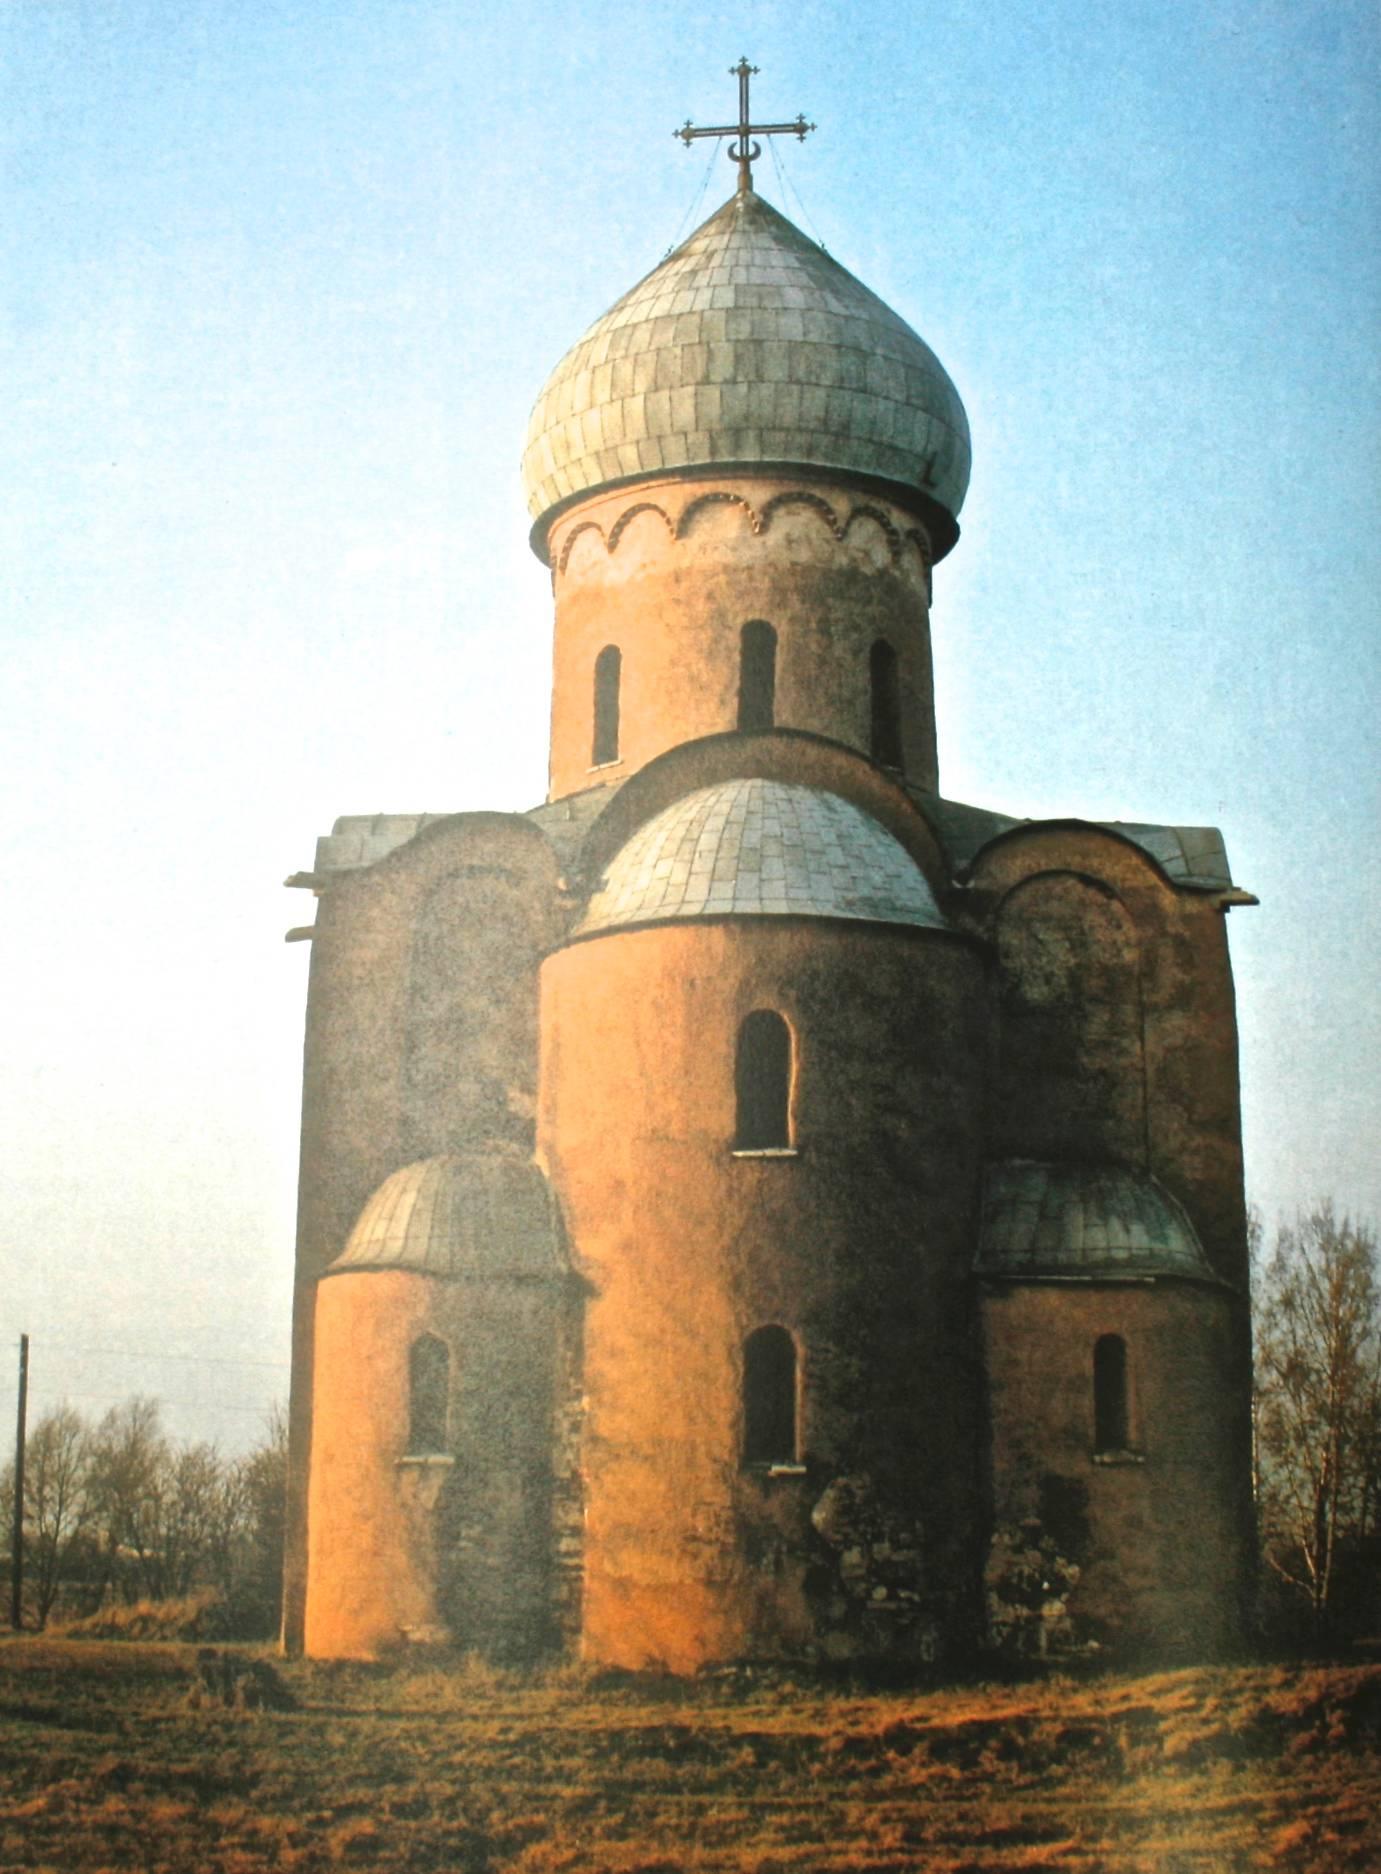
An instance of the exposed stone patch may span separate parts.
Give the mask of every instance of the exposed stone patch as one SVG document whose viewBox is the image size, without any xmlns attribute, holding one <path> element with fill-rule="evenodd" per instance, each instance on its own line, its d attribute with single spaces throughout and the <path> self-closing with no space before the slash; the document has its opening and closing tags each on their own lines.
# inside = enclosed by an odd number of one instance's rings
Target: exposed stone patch
<svg viewBox="0 0 1381 1874">
<path fill-rule="evenodd" d="M 826 1635 L 826 1649 L 879 1653 L 902 1641 L 908 1654 L 930 1661 L 940 1652 L 940 1624 L 925 1587 L 925 1535 L 919 1520 L 905 1520 L 882 1502 L 871 1476 L 860 1474 L 839 1477 L 828 1484 L 812 1510 L 811 1522 L 829 1557 L 815 1572 L 814 1587 Z"/>
</svg>

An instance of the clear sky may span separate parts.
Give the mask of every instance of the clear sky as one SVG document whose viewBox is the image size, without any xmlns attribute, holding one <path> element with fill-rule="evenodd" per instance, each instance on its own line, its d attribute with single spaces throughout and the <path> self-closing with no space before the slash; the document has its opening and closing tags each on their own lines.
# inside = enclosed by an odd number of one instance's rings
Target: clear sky
<svg viewBox="0 0 1381 1874">
<path fill-rule="evenodd" d="M 0 456 L 5 1021 L 0 1058 L 0 1358 L 31 1333 L 35 1411 L 65 1396 L 93 1412 L 139 1388 L 163 1397 L 173 1431 L 243 1446 L 285 1391 L 306 946 L 281 942 L 313 905 L 280 887 L 339 813 L 529 806 L 544 796 L 551 601 L 528 545 L 517 469 L 528 410 L 547 372 L 588 324 L 732 191 L 731 164 L 671 131 L 733 115 L 738 54 L 759 64 L 755 107 L 820 127 L 757 166 L 761 191 L 909 320 L 943 360 L 969 408 L 976 464 L 959 547 L 937 571 L 934 629 L 944 791 L 1011 812 L 1222 825 L 1238 881 L 1263 901 L 1230 917 L 1241 1017 L 1249 1195 L 1271 1216 L 1321 1195 L 1381 1219 L 1378 808 L 1381 213 L 1381 18 L 1371 0 L 975 0 L 488 5 L 455 0 L 0 0 L 4 428 Z"/>
</svg>

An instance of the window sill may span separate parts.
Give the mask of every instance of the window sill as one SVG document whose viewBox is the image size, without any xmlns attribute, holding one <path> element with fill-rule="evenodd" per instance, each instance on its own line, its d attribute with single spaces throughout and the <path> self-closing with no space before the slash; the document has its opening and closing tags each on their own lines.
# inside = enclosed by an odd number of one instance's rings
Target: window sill
<svg viewBox="0 0 1381 1874">
<path fill-rule="evenodd" d="M 623 757 L 616 757 L 608 761 L 593 763 L 587 768 L 587 773 L 593 774 L 621 766 L 623 762 Z"/>
<path fill-rule="evenodd" d="M 408 1453 L 399 1457 L 396 1461 L 398 1468 L 450 1468 L 456 1461 L 452 1455 L 445 1453 Z"/>
<path fill-rule="evenodd" d="M 1131 1449 L 1119 1449 L 1092 1453 L 1092 1462 L 1096 1465 L 1104 1467 L 1132 1467 L 1144 1465 L 1147 1459 L 1143 1452 Z"/>
<path fill-rule="evenodd" d="M 786 1461 L 753 1461 L 745 1464 L 744 1469 L 748 1475 L 766 1479 L 787 1478 L 804 1478 L 807 1474 L 807 1467 L 804 1462 Z"/>
<path fill-rule="evenodd" d="M 790 1147 L 769 1147 L 765 1148 L 731 1148 L 731 1155 L 737 1159 L 794 1159 L 800 1156 L 798 1148 Z"/>
</svg>

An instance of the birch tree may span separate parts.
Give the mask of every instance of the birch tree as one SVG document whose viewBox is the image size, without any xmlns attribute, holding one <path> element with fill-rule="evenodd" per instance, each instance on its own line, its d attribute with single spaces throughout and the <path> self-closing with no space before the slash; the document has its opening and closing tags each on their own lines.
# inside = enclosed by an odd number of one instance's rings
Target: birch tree
<svg viewBox="0 0 1381 1874">
<path fill-rule="evenodd" d="M 1308 1606 L 1316 1637 L 1324 1637 L 1337 1623 L 1339 1586 L 1349 1565 L 1364 1558 L 1381 1533 L 1381 1263 L 1374 1229 L 1337 1215 L 1325 1202 L 1280 1228 L 1259 1269 L 1255 1308 L 1256 1376 L 1255 1427 L 1258 1506 L 1266 1564 Z"/>
</svg>

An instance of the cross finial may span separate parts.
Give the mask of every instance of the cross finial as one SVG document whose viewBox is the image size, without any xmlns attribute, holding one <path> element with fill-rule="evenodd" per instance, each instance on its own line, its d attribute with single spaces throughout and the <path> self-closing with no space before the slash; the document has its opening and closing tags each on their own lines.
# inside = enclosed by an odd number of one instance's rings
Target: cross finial
<svg viewBox="0 0 1381 1874">
<path fill-rule="evenodd" d="M 800 116 L 792 123 L 754 124 L 750 121 L 749 87 L 751 76 L 756 75 L 759 69 L 749 64 L 746 57 L 741 57 L 737 65 L 730 69 L 730 75 L 739 78 L 739 122 L 735 125 L 701 128 L 693 128 L 690 120 L 673 133 L 689 147 L 692 140 L 710 136 L 719 137 L 727 135 L 735 138 L 728 150 L 729 157 L 738 164 L 738 188 L 740 192 L 752 192 L 751 164 L 761 155 L 761 146 L 754 137 L 781 134 L 794 134 L 801 140 L 817 127 Z"/>
</svg>

